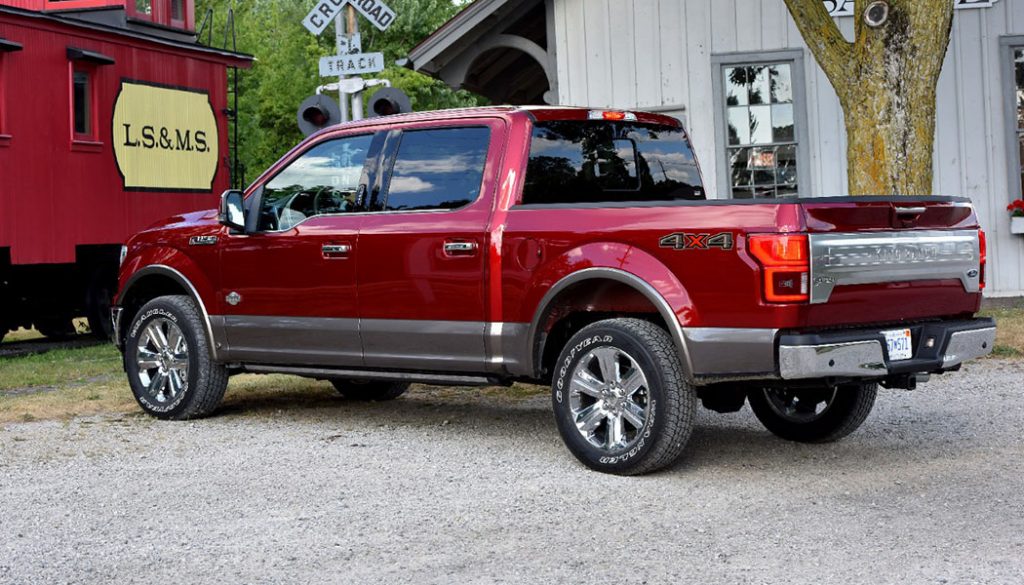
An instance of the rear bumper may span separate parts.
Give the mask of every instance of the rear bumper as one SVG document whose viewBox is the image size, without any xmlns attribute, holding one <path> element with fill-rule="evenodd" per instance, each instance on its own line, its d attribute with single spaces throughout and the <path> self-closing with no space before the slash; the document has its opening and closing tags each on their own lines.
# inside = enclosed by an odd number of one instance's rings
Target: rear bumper
<svg viewBox="0 0 1024 585">
<path fill-rule="evenodd" d="M 939 373 L 956 368 L 965 361 L 988 355 L 993 350 L 996 330 L 992 319 L 973 319 L 961 321 L 948 321 L 910 325 L 913 347 L 913 358 L 894 362 L 887 355 L 883 328 L 850 330 L 810 334 L 783 333 L 778 336 L 777 366 L 779 377 L 788 380 L 834 378 L 881 378 L 898 375 Z"/>
</svg>

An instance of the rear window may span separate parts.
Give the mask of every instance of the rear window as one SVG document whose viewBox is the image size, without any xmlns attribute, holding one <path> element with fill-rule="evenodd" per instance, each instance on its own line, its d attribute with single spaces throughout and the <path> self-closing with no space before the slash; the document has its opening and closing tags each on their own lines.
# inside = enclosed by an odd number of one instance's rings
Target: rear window
<svg viewBox="0 0 1024 585">
<path fill-rule="evenodd" d="M 534 127 L 532 141 L 523 194 L 523 204 L 609 203 L 687 200 L 704 200 L 705 196 L 694 154 L 684 132 L 678 127 L 622 122 L 592 121 L 553 121 L 538 123 Z"/>
</svg>

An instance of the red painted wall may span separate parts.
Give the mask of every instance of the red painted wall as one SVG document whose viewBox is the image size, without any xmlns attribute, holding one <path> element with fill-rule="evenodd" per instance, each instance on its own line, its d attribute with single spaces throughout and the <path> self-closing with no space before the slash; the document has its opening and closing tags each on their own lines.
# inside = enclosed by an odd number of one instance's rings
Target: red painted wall
<svg viewBox="0 0 1024 585">
<path fill-rule="evenodd" d="M 0 38 L 22 44 L 22 51 L 0 53 L 0 248 L 10 248 L 11 264 L 74 263 L 76 245 L 123 243 L 129 235 L 168 215 L 215 206 L 220 192 L 229 187 L 228 148 L 228 124 L 225 116 L 228 58 L 170 46 L 113 32 L 99 31 L 19 14 L 0 13 Z M 111 125 L 114 103 L 122 78 L 208 91 L 217 121 L 220 158 L 212 189 L 207 193 L 126 192 L 115 163 Z M 102 54 L 114 59 L 116 64 L 94 67 L 97 144 L 83 144 L 72 141 L 72 127 L 69 46 Z"/>
</svg>

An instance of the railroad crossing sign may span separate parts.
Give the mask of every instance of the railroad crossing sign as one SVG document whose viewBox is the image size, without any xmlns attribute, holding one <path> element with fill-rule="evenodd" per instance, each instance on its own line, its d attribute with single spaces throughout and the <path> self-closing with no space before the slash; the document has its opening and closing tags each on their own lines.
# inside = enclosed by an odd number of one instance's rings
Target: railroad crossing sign
<svg viewBox="0 0 1024 585">
<path fill-rule="evenodd" d="M 378 72 L 384 70 L 384 53 L 376 52 L 374 53 L 358 53 L 343 55 L 321 57 L 319 63 L 319 70 L 321 77 L 332 77 L 354 75 Z"/>
<path fill-rule="evenodd" d="M 317 4 L 307 15 L 303 21 L 303 25 L 314 35 L 320 35 L 337 16 L 341 14 L 346 5 L 350 4 L 380 30 L 384 31 L 390 26 L 396 17 L 396 13 L 381 0 L 319 0 Z"/>
</svg>

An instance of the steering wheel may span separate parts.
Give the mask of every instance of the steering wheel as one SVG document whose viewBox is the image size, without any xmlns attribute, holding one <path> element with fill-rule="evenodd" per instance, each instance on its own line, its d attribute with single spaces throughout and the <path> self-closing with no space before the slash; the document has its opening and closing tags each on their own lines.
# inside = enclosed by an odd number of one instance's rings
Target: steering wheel
<svg viewBox="0 0 1024 585">
<path fill-rule="evenodd" d="M 317 215 L 350 211 L 351 202 L 346 199 L 342 191 L 329 187 L 323 187 L 317 191 L 313 199 L 313 215 Z"/>
</svg>

